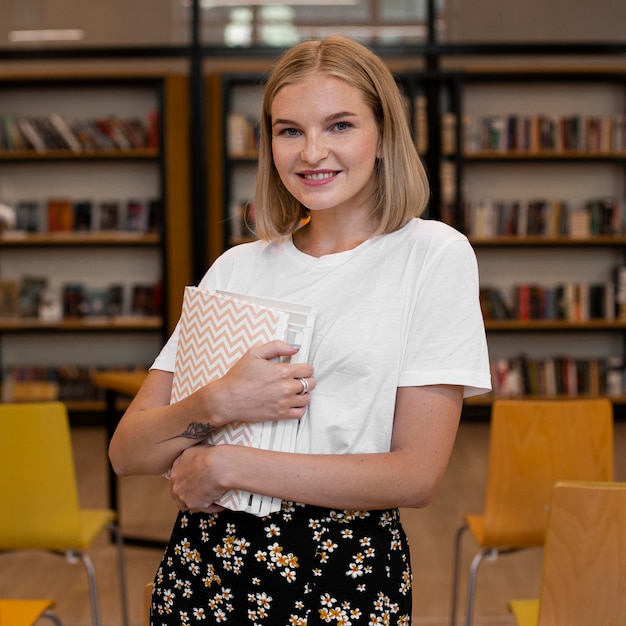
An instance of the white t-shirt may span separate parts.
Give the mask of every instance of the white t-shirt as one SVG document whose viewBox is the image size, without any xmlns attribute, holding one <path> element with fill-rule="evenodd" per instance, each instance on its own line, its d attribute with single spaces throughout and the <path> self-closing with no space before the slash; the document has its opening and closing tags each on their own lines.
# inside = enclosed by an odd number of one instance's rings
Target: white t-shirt
<svg viewBox="0 0 626 626">
<path fill-rule="evenodd" d="M 309 409 L 299 428 L 297 451 L 316 453 L 365 453 L 389 451 L 397 387 L 442 384 L 463 385 L 465 398 L 491 389 L 491 379 L 483 320 L 479 304 L 476 257 L 466 237 L 441 222 L 416 218 L 394 233 L 375 237 L 348 251 L 315 258 L 299 251 L 290 239 L 284 242 L 255 242 L 230 248 L 212 265 L 198 287 L 267 297 L 316 306 L 316 319 L 308 361 L 314 366 L 316 387 L 312 393 Z M 175 363 L 177 336 L 176 329 L 151 367 L 173 372 Z"/>
</svg>

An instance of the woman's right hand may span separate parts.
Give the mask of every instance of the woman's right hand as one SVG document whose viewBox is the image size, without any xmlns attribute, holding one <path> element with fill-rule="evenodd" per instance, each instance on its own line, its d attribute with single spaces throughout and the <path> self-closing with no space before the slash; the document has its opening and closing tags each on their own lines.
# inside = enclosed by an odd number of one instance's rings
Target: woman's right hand
<svg viewBox="0 0 626 626">
<path fill-rule="evenodd" d="M 211 383 L 198 393 L 211 393 L 211 404 L 218 413 L 218 421 L 224 423 L 235 421 L 256 422 L 290 419 L 301 419 L 310 401 L 309 392 L 315 388 L 312 365 L 308 363 L 299 363 L 295 364 L 283 361 L 283 357 L 290 357 L 297 353 L 297 349 L 282 341 L 276 340 L 250 349 L 223 377 Z"/>
</svg>

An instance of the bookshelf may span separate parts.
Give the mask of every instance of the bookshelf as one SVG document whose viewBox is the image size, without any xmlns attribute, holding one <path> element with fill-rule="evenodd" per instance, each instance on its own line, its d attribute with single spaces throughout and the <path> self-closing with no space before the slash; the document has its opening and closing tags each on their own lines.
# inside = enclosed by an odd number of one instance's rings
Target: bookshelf
<svg viewBox="0 0 626 626">
<path fill-rule="evenodd" d="M 86 74 L 0 76 L 0 201 L 16 211 L 16 222 L 0 234 L 0 284 L 3 293 L 0 320 L 0 358 L 4 401 L 54 397 L 66 401 L 73 410 L 103 410 L 104 395 L 90 384 L 92 371 L 144 368 L 150 363 L 179 315 L 184 286 L 191 281 L 190 259 L 179 251 L 189 249 L 190 225 L 187 79 L 183 75 L 90 73 Z M 50 136 L 44 128 L 54 115 L 63 119 L 70 135 Z M 17 118 L 28 121 L 38 134 L 34 137 L 14 122 Z"/>
<path fill-rule="evenodd" d="M 597 286 L 610 290 L 615 289 L 617 269 L 626 265 L 626 73 L 618 68 L 529 67 L 502 67 L 433 72 L 401 72 L 396 74 L 407 100 L 416 141 L 434 187 L 428 216 L 449 222 L 469 236 L 479 259 L 481 286 L 498 289 L 513 306 L 519 286 L 540 286 L 544 297 L 554 289 L 575 286 L 588 302 L 590 289 L 597 296 Z M 617 403 L 626 403 L 624 360 L 626 356 L 626 317 L 614 302 L 615 314 L 586 312 L 571 317 L 496 318 L 485 316 L 494 372 L 505 363 L 515 369 L 530 367 L 535 378 L 551 371 L 549 383 L 529 382 L 529 371 L 517 372 L 520 388 L 497 387 L 499 395 L 595 395 L 607 392 L 607 375 L 611 370 L 610 394 Z M 208 90 L 211 95 L 214 145 L 210 160 L 212 223 L 223 226 L 213 245 L 213 258 L 224 248 L 250 238 L 240 218 L 240 209 L 253 191 L 255 170 L 254 125 L 260 104 L 260 74 L 231 74 L 211 75 Z M 496 120 L 496 130 L 513 116 L 526 121 L 534 139 L 526 145 L 521 144 L 522 130 L 518 130 L 518 144 L 509 148 L 485 122 Z M 508 231 L 497 230 L 498 211 L 511 211 L 512 204 L 525 206 L 516 219 L 519 227 Z M 601 230 L 593 203 L 612 198 L 614 215 Z M 539 144 L 541 124 L 555 132 L 569 127 L 569 144 L 562 137 L 554 144 Z M 555 367 L 569 371 L 570 388 L 556 386 Z M 553 227 L 535 225 L 534 210 Z M 491 145 L 476 144 L 476 136 L 491 137 Z"/>
<path fill-rule="evenodd" d="M 626 401 L 624 366 L 626 346 L 626 317 L 617 292 L 618 274 L 626 263 L 626 73 L 619 68 L 509 68 L 467 69 L 452 76 L 446 96 L 449 112 L 456 121 L 455 152 L 444 156 L 455 170 L 454 201 L 442 210 L 447 220 L 468 234 L 478 256 L 483 291 L 496 291 L 508 304 L 508 316 L 488 298 L 484 307 L 496 390 L 498 395 L 610 395 L 618 404 Z"/>
<path fill-rule="evenodd" d="M 207 90 L 209 107 L 207 144 L 209 148 L 208 199 L 210 229 L 208 235 L 210 261 L 214 260 L 223 250 L 235 244 L 250 240 L 253 236 L 243 219 L 245 205 L 252 199 L 256 177 L 257 149 L 255 138 L 255 128 L 261 108 L 263 73 L 243 73 L 214 73 L 207 77 Z"/>
</svg>

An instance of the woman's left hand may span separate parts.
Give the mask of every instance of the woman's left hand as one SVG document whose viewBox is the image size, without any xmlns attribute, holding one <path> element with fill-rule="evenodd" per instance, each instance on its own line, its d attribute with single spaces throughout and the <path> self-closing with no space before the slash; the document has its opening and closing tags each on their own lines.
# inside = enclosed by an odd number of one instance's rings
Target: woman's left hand
<svg viewBox="0 0 626 626">
<path fill-rule="evenodd" d="M 207 444 L 198 444 L 183 451 L 174 462 L 169 474 L 170 482 L 170 495 L 177 505 L 179 510 L 188 510 L 192 512 L 203 512 L 210 513 L 220 511 L 224 508 L 214 503 L 224 494 L 224 489 L 220 487 L 212 477 L 215 473 L 209 469 L 212 453 L 215 447 Z"/>
</svg>

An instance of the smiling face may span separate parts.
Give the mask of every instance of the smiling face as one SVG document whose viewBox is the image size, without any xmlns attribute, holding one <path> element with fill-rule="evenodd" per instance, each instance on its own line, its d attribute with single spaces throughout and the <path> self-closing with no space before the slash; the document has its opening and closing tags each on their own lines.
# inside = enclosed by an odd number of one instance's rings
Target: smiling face
<svg viewBox="0 0 626 626">
<path fill-rule="evenodd" d="M 364 211 L 370 214 L 375 204 L 377 185 L 375 170 L 377 158 L 381 156 L 379 132 L 372 112 L 359 90 L 339 79 L 317 72 L 302 81 L 284 86 L 276 94 L 271 107 L 272 133 L 272 154 L 276 169 L 283 183 L 290 193 L 311 211 L 334 209 L 351 212 Z"/>
</svg>

